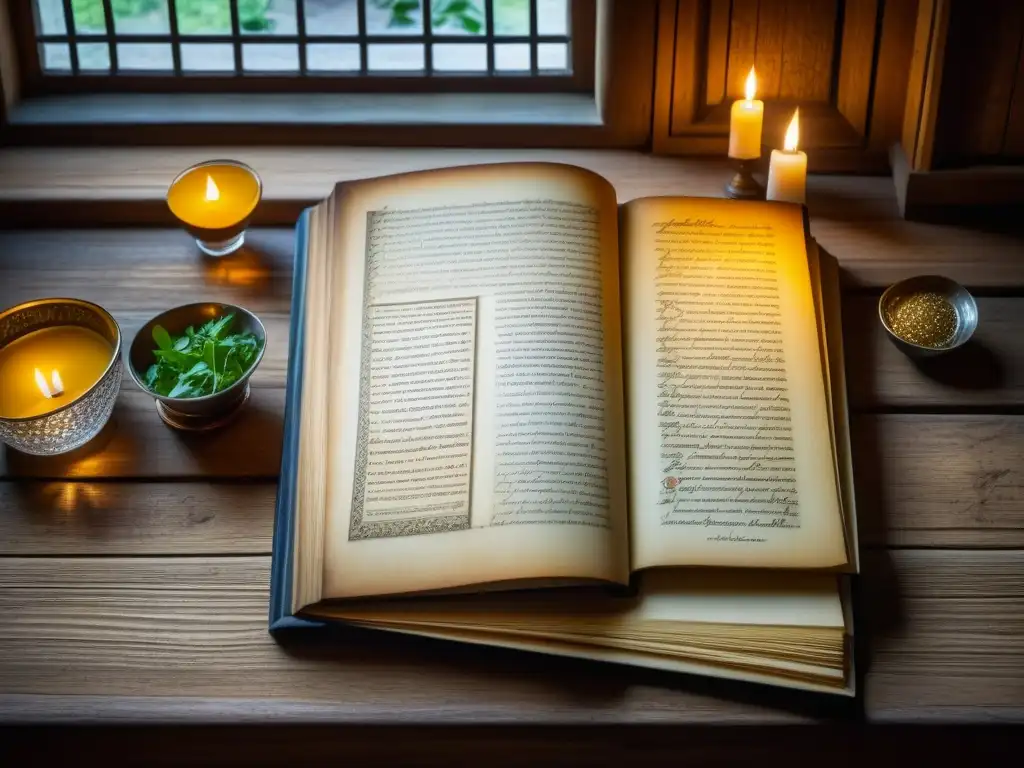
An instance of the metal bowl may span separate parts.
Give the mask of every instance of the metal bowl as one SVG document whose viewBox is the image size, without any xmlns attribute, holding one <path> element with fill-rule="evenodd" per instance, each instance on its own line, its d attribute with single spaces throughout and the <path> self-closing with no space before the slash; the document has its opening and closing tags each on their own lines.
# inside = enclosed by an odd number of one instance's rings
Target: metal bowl
<svg viewBox="0 0 1024 768">
<path fill-rule="evenodd" d="M 149 321 L 136 333 L 128 350 L 127 368 L 132 378 L 141 389 L 155 398 L 159 415 L 168 425 L 178 429 L 200 431 L 222 426 L 236 414 L 248 399 L 250 390 L 249 379 L 262 360 L 266 347 L 266 329 L 257 316 L 245 308 L 235 305 L 212 302 L 204 302 L 179 306 L 161 313 Z M 258 356 L 246 373 L 228 388 L 214 394 L 189 398 L 163 396 L 150 390 L 145 383 L 145 373 L 155 361 L 152 331 L 156 325 L 161 325 L 173 336 L 181 336 L 190 325 L 197 328 L 210 320 L 231 313 L 235 315 L 231 332 L 251 332 L 262 342 Z"/>
<path fill-rule="evenodd" d="M 972 295 L 960 284 L 948 278 L 937 275 L 924 275 L 905 279 L 890 286 L 881 296 L 878 307 L 879 318 L 896 346 L 910 356 L 922 358 L 942 354 L 962 346 L 971 338 L 978 324 L 978 312 L 976 303 Z M 957 319 L 956 329 L 951 339 L 945 345 L 935 347 L 918 344 L 899 336 L 892 327 L 889 320 L 890 312 L 900 300 L 908 296 L 920 292 L 936 293 L 946 299 L 953 308 Z"/>
<path fill-rule="evenodd" d="M 79 397 L 46 414 L 23 418 L 0 418 L 0 440 L 21 452 L 34 455 L 58 455 L 80 447 L 99 434 L 109 419 L 116 401 L 122 378 L 121 351 L 121 332 L 114 318 L 104 309 L 90 302 L 69 298 L 51 298 L 27 302 L 0 313 L 0 348 L 34 331 L 53 326 L 76 325 L 91 329 L 105 338 L 112 346 L 112 358 L 104 372 L 93 386 Z"/>
</svg>

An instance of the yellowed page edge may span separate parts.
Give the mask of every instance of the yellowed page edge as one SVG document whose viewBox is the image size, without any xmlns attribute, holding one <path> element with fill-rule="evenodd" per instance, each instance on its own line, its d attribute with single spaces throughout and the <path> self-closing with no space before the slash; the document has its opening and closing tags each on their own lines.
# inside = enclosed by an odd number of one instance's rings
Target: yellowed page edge
<svg viewBox="0 0 1024 768">
<path fill-rule="evenodd" d="M 855 696 L 855 689 L 853 679 L 848 677 L 842 685 L 831 685 L 821 682 L 786 677 L 708 664 L 688 662 L 645 654 L 579 644 L 562 643 L 532 639 L 503 637 L 497 638 L 470 632 L 448 631 L 444 632 L 403 629 L 379 625 L 379 629 L 405 634 L 544 653 L 550 655 L 616 663 L 670 672 L 733 680 L 750 683 L 847 696 Z"/>
</svg>

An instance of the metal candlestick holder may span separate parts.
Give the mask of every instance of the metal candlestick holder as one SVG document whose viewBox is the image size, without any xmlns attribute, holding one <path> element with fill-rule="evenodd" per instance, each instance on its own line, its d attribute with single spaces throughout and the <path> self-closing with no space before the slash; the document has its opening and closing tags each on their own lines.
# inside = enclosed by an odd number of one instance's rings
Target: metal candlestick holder
<svg viewBox="0 0 1024 768">
<path fill-rule="evenodd" d="M 737 171 L 725 189 L 726 196 L 735 199 L 765 199 L 765 190 L 752 175 L 753 169 L 753 159 L 743 159 L 739 161 Z"/>
</svg>

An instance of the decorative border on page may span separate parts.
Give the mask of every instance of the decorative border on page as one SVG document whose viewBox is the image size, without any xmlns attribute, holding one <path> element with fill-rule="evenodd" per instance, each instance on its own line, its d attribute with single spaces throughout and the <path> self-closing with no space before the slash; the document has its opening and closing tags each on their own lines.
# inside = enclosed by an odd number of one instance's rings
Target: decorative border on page
<svg viewBox="0 0 1024 768">
<path fill-rule="evenodd" d="M 399 520 L 366 522 L 363 518 L 365 497 L 366 471 L 369 457 L 370 379 L 372 352 L 372 312 L 370 274 L 371 256 L 369 250 L 368 236 L 363 300 L 358 423 L 354 481 L 348 541 L 422 535 L 468 529 L 471 525 L 470 513 L 440 516 L 435 515 Z M 367 215 L 367 236 L 371 231 L 377 211 L 370 211 Z"/>
</svg>

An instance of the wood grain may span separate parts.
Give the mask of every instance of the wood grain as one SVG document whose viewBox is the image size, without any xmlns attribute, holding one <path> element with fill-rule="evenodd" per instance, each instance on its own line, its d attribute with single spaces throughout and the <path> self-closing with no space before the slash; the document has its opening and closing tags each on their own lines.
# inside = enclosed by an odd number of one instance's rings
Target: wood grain
<svg viewBox="0 0 1024 768">
<path fill-rule="evenodd" d="M 869 82 L 872 75 L 877 16 L 879 12 L 878 0 L 855 0 L 844 5 L 839 72 L 837 86 L 836 107 L 860 134 L 868 135 L 868 115 L 870 88 L 863 88 L 865 79 Z M 879 71 L 890 73 L 890 69 L 883 68 L 880 61 Z M 889 78 L 878 78 L 879 84 Z"/>
<path fill-rule="evenodd" d="M 708 10 L 707 55 L 707 70 L 705 86 L 705 104 L 710 105 L 720 104 L 726 97 L 730 35 L 729 31 L 731 11 L 731 0 L 712 0 Z"/>
<path fill-rule="evenodd" d="M 771 3 L 770 6 L 784 6 L 785 32 L 781 44 L 781 69 L 778 96 L 782 99 L 790 99 L 811 102 L 825 102 L 830 96 L 833 67 L 833 48 L 835 36 L 836 3 L 817 0 L 785 0 L 785 3 Z"/>
<path fill-rule="evenodd" d="M 111 420 L 100 435 L 81 449 L 56 457 L 34 457 L 6 449 L 0 455 L 0 477 L 54 479 L 144 478 L 148 477 L 179 478 L 202 477 L 275 479 L 279 473 L 284 409 L 284 389 L 254 387 L 249 401 L 234 423 L 207 434 L 182 433 L 165 426 L 157 415 L 152 397 L 138 389 L 124 388 L 118 397 Z"/>
<path fill-rule="evenodd" d="M 757 46 L 758 19 L 760 8 L 763 4 L 758 0 L 733 0 L 728 43 L 727 94 L 730 100 L 744 97 L 745 82 L 751 66 L 755 66 Z M 683 83 L 681 87 L 685 88 L 687 84 Z"/>
<path fill-rule="evenodd" d="M 857 416 L 852 421 L 852 440 L 856 479 L 858 519 L 864 546 L 968 547 L 1008 548 L 1024 546 L 1024 416 L 991 416 L 892 414 L 877 417 Z"/>
<path fill-rule="evenodd" d="M 787 2 L 767 2 L 761 1 L 758 7 L 754 62 L 757 71 L 758 89 L 757 98 L 769 101 L 778 99 L 781 91 L 785 36 L 788 32 L 789 21 L 787 17 L 789 8 Z"/>
<path fill-rule="evenodd" d="M 223 261 L 202 257 L 192 240 L 180 230 L 129 230 L 44 230 L 0 232 L 0 250 L 4 255 L 4 279 L 0 285 L 0 304 L 6 307 L 26 300 L 67 293 L 99 304 L 115 313 L 132 312 L 135 319 L 146 319 L 169 307 L 192 301 L 222 301 L 241 305 L 263 316 L 266 312 L 287 313 L 290 308 L 294 238 L 292 229 L 251 231 L 244 250 Z"/>
<path fill-rule="evenodd" d="M 942 85 L 934 141 L 934 167 L 948 167 L 1001 156 L 1021 53 L 1021 42 L 1024 37 L 1024 5 L 1016 0 L 981 0 L 980 3 L 954 2 L 951 7 Z"/>
<path fill-rule="evenodd" d="M 337 720 L 359 719 L 396 722 L 505 721 L 546 723 L 591 722 L 676 723 L 790 721 L 807 714 L 764 706 L 773 697 L 746 699 L 742 688 L 716 687 L 717 696 L 700 689 L 700 681 L 632 670 L 348 631 L 322 645 L 278 646 L 266 635 L 265 622 L 268 557 L 201 558 L 0 559 L 0 609 L 5 617 L 5 631 L 0 637 L 0 689 L 7 694 L 62 694 L 144 696 L 156 689 L 166 696 L 262 698 L 271 714 L 274 702 L 333 702 Z M 870 661 L 864 692 L 869 719 L 889 716 L 891 685 L 874 689 L 874 679 L 901 677 L 905 691 L 897 694 L 895 707 L 915 694 L 917 719 L 941 719 L 948 708 L 969 705 L 974 720 L 1021 714 L 1020 695 L 1024 688 L 1024 587 L 1018 576 L 1024 565 L 1024 552 L 954 552 L 895 551 L 865 563 L 865 593 L 876 609 L 869 627 Z M 936 699 L 936 681 L 946 683 Z"/>
<path fill-rule="evenodd" d="M 878 318 L 878 299 L 873 296 L 855 296 L 844 299 L 842 310 L 851 407 L 860 409 L 914 407 L 976 407 L 991 410 L 1024 405 L 1024 314 L 1021 300 L 1014 298 L 981 297 L 976 299 L 979 316 L 978 329 L 965 346 L 930 360 L 912 360 L 893 344 Z"/>
<path fill-rule="evenodd" d="M 886 152 L 903 135 L 904 111 L 907 106 L 907 97 L 917 18 L 917 2 L 892 3 L 886 2 L 883 6 L 881 35 L 878 45 L 876 71 L 886 75 L 874 78 L 874 97 L 871 103 L 869 146 Z M 865 5 L 874 0 L 858 0 L 857 4 Z M 851 4 L 847 2 L 846 13 L 850 13 Z M 843 48 L 844 55 L 847 50 L 844 43 Z"/>
<path fill-rule="evenodd" d="M 5 617 L 5 631 L 0 638 L 0 689 L 6 694 L 144 696 L 158 690 L 163 696 L 262 698 L 271 718 L 275 702 L 332 702 L 331 719 L 388 722 L 514 722 L 556 724 L 560 722 L 790 722 L 801 719 L 787 711 L 705 695 L 681 681 L 636 671 L 442 643 L 410 641 L 377 633 L 349 632 L 328 642 L 279 647 L 267 634 L 266 622 L 269 557 L 168 559 L 0 559 L 0 607 Z"/>
<path fill-rule="evenodd" d="M 212 483 L 216 470 L 229 477 L 243 470 L 225 464 L 201 474 L 196 464 L 186 464 L 167 446 L 142 459 L 98 454 L 110 470 L 91 480 L 0 483 L 0 555 L 67 555 L 269 553 L 276 485 L 271 476 L 258 483 Z M 1024 416 L 979 416 L 916 414 L 856 414 L 851 419 L 859 522 L 864 546 L 991 548 L 1024 547 Z M 159 445 L 163 427 L 150 418 L 150 442 Z M 111 482 L 121 469 L 131 477 L 161 482 Z M 188 477 L 192 482 L 169 482 L 174 476 Z M 265 472 L 276 474 L 277 467 L 267 462 Z"/>
<path fill-rule="evenodd" d="M 1019 578 L 1024 569 L 1024 551 L 969 552 L 911 551 L 877 552 L 864 563 L 863 590 L 868 646 L 868 670 L 864 696 L 868 719 L 881 720 L 1006 722 L 1024 719 L 1024 582 Z"/>
<path fill-rule="evenodd" d="M 277 483 L 170 482 L 124 483 L 98 481 L 48 482 L 41 481 L 20 483 L 0 482 L 0 555 L 81 555 L 270 554 Z"/>
</svg>

